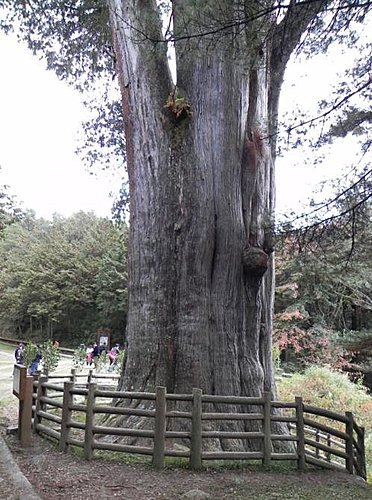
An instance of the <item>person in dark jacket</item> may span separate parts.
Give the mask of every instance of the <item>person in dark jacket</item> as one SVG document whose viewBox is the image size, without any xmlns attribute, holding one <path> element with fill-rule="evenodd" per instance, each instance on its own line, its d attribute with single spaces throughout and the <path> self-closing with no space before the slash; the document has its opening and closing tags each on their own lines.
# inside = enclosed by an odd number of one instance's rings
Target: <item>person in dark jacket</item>
<svg viewBox="0 0 372 500">
<path fill-rule="evenodd" d="M 37 346 L 37 352 L 34 359 L 31 364 L 29 368 L 29 371 L 30 375 L 35 375 L 38 370 L 40 361 L 41 361 L 42 357 L 40 346 Z"/>
<path fill-rule="evenodd" d="M 20 343 L 17 347 L 14 354 L 15 354 L 16 363 L 20 365 L 23 365 L 24 363 L 24 344 L 22 343 Z"/>
<path fill-rule="evenodd" d="M 93 350 L 93 358 L 99 357 L 100 355 L 100 350 L 98 345 L 96 344 L 98 343 L 94 343 Z"/>
<path fill-rule="evenodd" d="M 99 346 L 100 356 L 102 353 L 107 354 L 107 347 L 106 343 L 104 343 Z"/>
</svg>

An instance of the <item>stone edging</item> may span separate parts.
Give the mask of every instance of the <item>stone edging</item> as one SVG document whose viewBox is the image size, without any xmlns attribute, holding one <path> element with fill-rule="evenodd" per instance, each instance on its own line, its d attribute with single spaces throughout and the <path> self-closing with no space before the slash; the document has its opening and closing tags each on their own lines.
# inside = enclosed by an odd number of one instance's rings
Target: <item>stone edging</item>
<svg viewBox="0 0 372 500">
<path fill-rule="evenodd" d="M 22 491 L 22 500 L 40 500 L 40 497 L 36 493 L 33 487 L 26 477 L 23 474 L 11 453 L 2 436 L 0 434 L 0 465 L 4 470 L 8 476 L 15 489 L 18 489 Z"/>
</svg>

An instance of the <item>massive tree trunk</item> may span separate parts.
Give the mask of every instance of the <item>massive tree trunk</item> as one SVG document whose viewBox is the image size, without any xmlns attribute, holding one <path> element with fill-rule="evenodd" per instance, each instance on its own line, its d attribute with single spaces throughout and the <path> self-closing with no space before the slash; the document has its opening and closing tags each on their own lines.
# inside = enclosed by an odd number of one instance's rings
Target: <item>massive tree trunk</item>
<svg viewBox="0 0 372 500">
<path fill-rule="evenodd" d="M 129 1 L 109 0 L 123 100 L 130 190 L 130 230 L 129 253 L 130 278 L 127 332 L 128 354 L 121 386 L 126 390 L 153 390 L 156 385 L 165 385 L 169 392 L 186 393 L 197 387 L 209 394 L 258 396 L 265 390 L 275 393 L 271 356 L 273 285 L 272 227 L 274 207 L 274 162 L 278 99 L 285 65 L 304 28 L 316 12 L 316 5 L 307 8 L 301 20 L 289 10 L 280 25 L 268 17 L 242 25 L 241 19 L 255 17 L 255 11 L 262 2 L 223 1 L 203 0 L 198 8 L 192 0 L 174 0 L 173 4 L 177 81 L 175 89 L 169 70 L 165 44 L 155 42 L 161 38 L 161 23 L 153 1 Z M 185 32 L 213 31 L 213 26 L 218 33 L 194 38 L 184 37 Z M 218 31 L 222 25 L 231 27 Z M 298 20 L 291 24 L 291 16 Z"/>
</svg>

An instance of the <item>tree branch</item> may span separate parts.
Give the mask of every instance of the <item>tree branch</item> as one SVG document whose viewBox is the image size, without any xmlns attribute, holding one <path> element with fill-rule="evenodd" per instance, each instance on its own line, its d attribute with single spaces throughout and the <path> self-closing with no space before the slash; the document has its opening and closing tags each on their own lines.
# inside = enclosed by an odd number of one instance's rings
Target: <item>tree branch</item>
<svg viewBox="0 0 372 500">
<path fill-rule="evenodd" d="M 272 38 L 272 64 L 275 65 L 275 70 L 283 74 L 285 67 L 292 53 L 299 43 L 303 34 L 309 25 L 316 17 L 320 12 L 325 11 L 331 0 L 323 1 L 317 1 L 301 2 L 297 3 L 295 0 L 291 0 L 286 13 L 283 19 L 275 28 Z"/>
<path fill-rule="evenodd" d="M 344 190 L 332 199 L 322 204 L 313 210 L 305 214 L 299 216 L 292 220 L 291 223 L 309 216 L 324 209 L 328 209 L 333 204 L 349 192 L 355 188 L 368 178 L 372 173 L 372 169 L 369 170 L 353 184 Z"/>
<path fill-rule="evenodd" d="M 335 104 L 325 112 L 317 116 L 307 120 L 305 120 L 296 125 L 287 128 L 287 133 L 289 133 L 296 129 L 301 127 L 307 125 L 311 124 L 326 117 L 336 110 L 342 106 L 354 96 L 362 91 L 368 87 L 372 83 L 372 78 L 369 78 L 367 82 L 364 83 L 360 86 L 354 91 L 350 93 Z"/>
<path fill-rule="evenodd" d="M 287 13 L 278 27 L 282 24 L 285 19 L 291 20 L 296 27 L 301 26 L 305 26 L 300 33 L 297 44 L 295 44 L 293 50 L 299 42 L 302 34 L 311 20 L 321 11 L 338 11 L 348 9 L 371 7 L 372 1 L 367 1 L 362 4 L 342 5 L 335 8 L 327 8 L 333 2 L 330 0 L 304 0 L 296 3 L 296 0 L 289 0 L 289 3 L 285 4 L 280 3 L 257 11 L 254 15 L 242 18 L 233 22 L 225 23 L 193 33 L 187 33 L 175 36 L 174 35 L 154 37 L 145 31 L 133 26 L 123 19 L 120 19 L 129 27 L 138 33 L 145 40 L 155 43 L 174 43 L 180 41 L 206 37 L 213 35 L 222 34 L 231 35 L 231 30 L 236 27 L 243 26 L 268 16 L 276 12 L 277 14 L 286 9 Z M 309 13 L 315 11 L 315 15 L 313 14 L 308 21 Z M 171 33 L 169 26 L 165 33 Z M 291 12 L 295 10 L 294 14 Z"/>
</svg>

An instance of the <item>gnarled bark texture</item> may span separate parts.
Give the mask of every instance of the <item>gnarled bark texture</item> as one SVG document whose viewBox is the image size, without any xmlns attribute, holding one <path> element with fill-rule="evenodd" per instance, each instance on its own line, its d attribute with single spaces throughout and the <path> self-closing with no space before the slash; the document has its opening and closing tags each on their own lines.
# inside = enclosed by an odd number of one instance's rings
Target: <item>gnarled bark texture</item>
<svg viewBox="0 0 372 500">
<path fill-rule="evenodd" d="M 273 262 L 271 229 L 274 209 L 274 162 L 278 99 L 285 65 L 302 32 L 324 2 L 315 2 L 302 8 L 302 17 L 294 5 L 279 24 L 268 16 L 243 24 L 235 21 L 253 18 L 263 2 L 229 0 L 217 3 L 213 0 L 197 1 L 173 0 L 174 25 L 177 72 L 177 90 L 173 85 L 169 70 L 165 44 L 155 42 L 150 39 L 161 39 L 161 23 L 153 0 L 109 0 L 124 107 L 131 206 L 129 251 L 130 281 L 127 332 L 128 354 L 121 386 L 126 390 L 151 390 L 157 385 L 166 385 L 168 392 L 187 393 L 197 386 L 209 394 L 258 396 L 265 390 L 275 393 L 271 356 L 271 326 L 273 295 Z M 183 39 L 184 30 L 193 33 L 207 30 L 217 19 L 228 28 L 208 36 Z M 268 9 L 275 2 L 266 2 Z"/>
</svg>

